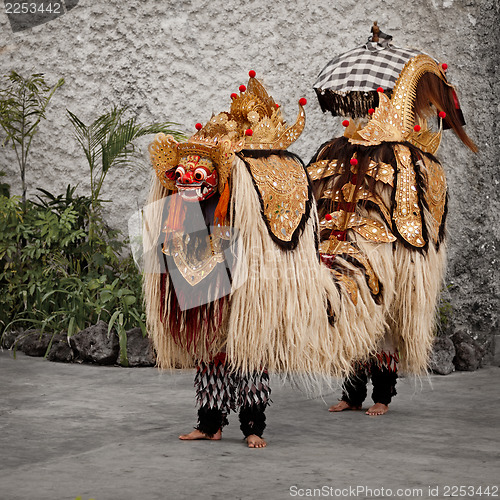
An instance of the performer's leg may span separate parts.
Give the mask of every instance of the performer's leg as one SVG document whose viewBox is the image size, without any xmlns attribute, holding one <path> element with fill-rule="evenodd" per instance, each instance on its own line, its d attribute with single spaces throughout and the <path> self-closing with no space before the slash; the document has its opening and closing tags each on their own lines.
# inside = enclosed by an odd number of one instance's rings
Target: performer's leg
<svg viewBox="0 0 500 500">
<path fill-rule="evenodd" d="M 360 410 L 367 395 L 367 374 L 364 366 L 359 366 L 354 374 L 345 380 L 343 384 L 343 390 L 340 402 L 330 407 L 328 411 L 335 412 L 339 412 L 349 410 Z"/>
<path fill-rule="evenodd" d="M 389 368 L 385 366 L 379 366 L 376 362 L 372 363 L 370 371 L 373 388 L 372 398 L 375 404 L 366 411 L 367 415 L 381 415 L 386 413 L 389 409 L 389 405 L 393 397 L 397 394 L 395 386 L 396 386 L 398 376 L 397 371 L 397 365 L 395 364 L 394 368 Z"/>
<path fill-rule="evenodd" d="M 224 356 L 218 356 L 215 360 L 208 363 L 201 363 L 198 365 L 195 377 L 196 398 L 199 406 L 198 415 L 198 425 L 190 433 L 179 436 L 180 440 L 196 440 L 200 439 L 221 440 L 222 428 L 228 424 L 227 417 L 230 411 L 232 396 L 232 388 L 231 375 L 226 365 Z"/>
<path fill-rule="evenodd" d="M 270 399 L 271 389 L 269 385 L 269 376 L 265 370 L 261 373 L 255 373 L 251 375 L 240 376 L 240 381 L 238 390 L 239 396 L 238 403 L 240 407 L 239 417 L 240 421 L 240 427 L 250 448 L 263 448 L 268 444 L 262 437 L 266 424 L 265 408 L 271 403 Z"/>
</svg>

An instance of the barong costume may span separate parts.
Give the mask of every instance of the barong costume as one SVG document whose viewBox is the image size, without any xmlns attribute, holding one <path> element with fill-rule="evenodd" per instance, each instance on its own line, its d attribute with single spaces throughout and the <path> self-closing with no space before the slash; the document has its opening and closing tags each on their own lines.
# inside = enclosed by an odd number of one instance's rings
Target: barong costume
<svg viewBox="0 0 500 500">
<path fill-rule="evenodd" d="M 225 422 L 230 409 L 241 407 L 245 418 L 244 427 L 251 421 L 262 428 L 264 420 L 252 414 L 255 408 L 262 410 L 269 402 L 268 371 L 303 381 L 309 389 L 316 387 L 326 378 L 344 376 L 352 372 L 352 361 L 373 350 L 376 338 L 373 334 L 373 313 L 363 304 L 358 313 L 358 331 L 353 336 L 350 319 L 358 308 L 331 280 L 329 270 L 320 262 L 318 254 L 319 224 L 311 185 L 301 159 L 285 150 L 300 136 L 305 124 L 304 99 L 299 100 L 299 114 L 295 124 L 289 127 L 282 117 L 281 109 L 252 73 L 247 87 L 241 85 L 239 94 L 232 94 L 230 111 L 216 114 L 185 143 L 178 143 L 170 136 L 159 134 L 149 148 L 155 174 L 148 204 L 144 209 L 145 227 L 144 244 L 146 269 L 144 284 L 148 329 L 153 340 L 159 368 L 197 367 L 196 382 L 198 403 L 200 407 L 203 432 L 211 434 Z"/>
<path fill-rule="evenodd" d="M 378 304 L 383 315 L 384 333 L 380 338 L 376 354 L 356 364 L 356 374 L 345 381 L 343 398 L 353 406 L 360 406 L 366 395 L 366 379 L 371 375 L 374 386 L 373 400 L 388 405 L 394 395 L 398 368 L 407 374 L 418 375 L 426 372 L 435 333 L 436 311 L 444 273 L 446 256 L 445 227 L 447 208 L 447 189 L 445 171 L 435 155 L 439 146 L 443 127 L 453 128 L 461 140 L 475 152 L 476 148 L 463 129 L 463 118 L 455 91 L 446 78 L 446 67 L 427 55 L 393 47 L 389 43 L 391 37 L 381 33 L 381 42 L 371 39 L 365 47 L 348 52 L 344 61 L 334 60 L 324 69 L 315 86 L 323 111 L 350 117 L 343 122 L 345 134 L 322 145 L 307 167 L 318 203 L 321 236 L 320 249 L 321 259 L 331 270 L 334 279 L 349 283 L 352 300 L 359 303 L 368 295 Z M 352 86 L 341 91 L 328 88 L 334 65 L 341 69 L 342 76 Z M 398 65 L 403 67 L 389 88 L 372 89 L 378 79 L 383 78 Z M 362 271 L 367 281 L 360 287 L 352 283 L 352 268 Z M 347 76 L 346 61 L 354 67 L 354 76 Z M 439 130 L 433 130 L 432 121 L 439 120 Z M 357 318 L 352 317 L 352 329 L 356 330 Z M 357 76 L 360 85 L 352 85 Z M 368 77 L 370 71 L 377 77 Z"/>
</svg>

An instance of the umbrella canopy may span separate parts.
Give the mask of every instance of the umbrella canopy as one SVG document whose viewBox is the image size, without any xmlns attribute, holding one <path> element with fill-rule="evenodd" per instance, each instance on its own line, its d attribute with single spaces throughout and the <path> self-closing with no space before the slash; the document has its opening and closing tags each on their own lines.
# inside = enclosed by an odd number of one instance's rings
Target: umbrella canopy
<svg viewBox="0 0 500 500">
<path fill-rule="evenodd" d="M 363 46 L 356 48 L 336 57 L 327 64 L 319 75 L 313 87 L 316 92 L 321 107 L 324 112 L 329 111 L 334 115 L 360 117 L 368 115 L 368 110 L 378 105 L 377 88 L 382 87 L 386 92 L 391 91 L 401 71 L 406 63 L 421 52 L 416 50 L 396 47 L 391 44 L 392 36 L 380 32 L 376 33 L 376 23 L 372 29 L 374 33 Z"/>
</svg>

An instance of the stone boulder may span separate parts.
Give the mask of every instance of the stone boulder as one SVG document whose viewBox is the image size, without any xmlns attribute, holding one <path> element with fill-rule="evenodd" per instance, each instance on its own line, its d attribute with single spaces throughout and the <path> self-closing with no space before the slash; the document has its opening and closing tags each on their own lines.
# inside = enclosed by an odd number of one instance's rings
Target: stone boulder
<svg viewBox="0 0 500 500">
<path fill-rule="evenodd" d="M 137 327 L 126 332 L 127 338 L 127 351 L 128 365 L 129 367 L 150 366 L 154 366 L 156 362 L 153 349 L 149 338 L 143 336 L 141 328 Z"/>
<path fill-rule="evenodd" d="M 15 330 L 10 330 L 12 331 L 8 331 L 4 332 L 0 338 L 0 347 L 5 349 L 9 349 L 14 346 L 14 345 L 16 341 L 20 336 L 22 332 Z"/>
<path fill-rule="evenodd" d="M 481 367 L 483 358 L 485 354 L 484 349 L 479 344 L 479 343 L 472 338 L 466 330 L 459 330 L 451 337 L 455 347 L 456 352 L 454 360 L 453 360 L 456 370 L 463 371 L 474 371 Z"/>
<path fill-rule="evenodd" d="M 442 336 L 440 337 L 436 337 L 433 347 L 429 362 L 429 369 L 434 373 L 442 375 L 447 375 L 453 372 L 455 368 L 453 361 L 456 354 L 455 346 L 453 342 L 449 337 Z"/>
<path fill-rule="evenodd" d="M 73 361 L 74 357 L 75 357 L 72 349 L 70 345 L 66 334 L 62 333 L 55 336 L 53 340 L 52 345 L 48 354 L 47 359 L 51 361 L 64 362 L 68 363 Z"/>
<path fill-rule="evenodd" d="M 43 357 L 47 352 L 50 343 L 54 335 L 53 333 L 43 333 L 39 330 L 28 330 L 21 333 L 16 340 L 13 347 L 18 350 L 29 356 L 36 357 Z"/>
<path fill-rule="evenodd" d="M 119 353 L 119 342 L 115 330 L 112 330 L 108 336 L 108 325 L 103 321 L 99 321 L 98 323 L 79 332 L 70 337 L 70 345 L 75 355 L 75 360 L 105 365 L 115 364 Z"/>
</svg>

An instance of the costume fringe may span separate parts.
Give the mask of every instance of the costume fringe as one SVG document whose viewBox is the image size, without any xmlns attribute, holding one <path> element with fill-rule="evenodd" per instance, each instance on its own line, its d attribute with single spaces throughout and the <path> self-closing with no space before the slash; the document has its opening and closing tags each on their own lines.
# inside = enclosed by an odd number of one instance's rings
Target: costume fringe
<svg viewBox="0 0 500 500">
<path fill-rule="evenodd" d="M 220 410 L 213 408 L 201 407 L 198 411 L 198 424 L 195 429 L 199 430 L 205 434 L 209 437 L 213 437 L 218 431 L 229 424 L 227 417 L 227 415 Z"/>
<path fill-rule="evenodd" d="M 165 310 L 165 297 L 169 290 L 162 291 L 162 279 L 159 244 L 163 218 L 163 213 L 165 198 L 169 193 L 161 184 L 154 173 L 148 200 L 143 212 L 144 226 L 143 236 L 144 258 L 143 290 L 148 332 L 153 341 L 158 366 L 163 369 L 182 368 L 189 368 L 194 366 L 192 357 L 175 343 L 168 329 L 168 325 L 163 321 L 164 315 L 169 311 Z"/>
<path fill-rule="evenodd" d="M 255 404 L 257 405 L 242 407 L 239 414 L 240 428 L 246 438 L 250 435 L 255 435 L 262 437 L 266 424 L 265 405 Z"/>
<path fill-rule="evenodd" d="M 362 320 L 354 333 L 352 323 L 356 308 L 349 299 L 341 295 L 331 278 L 329 270 L 317 261 L 315 229 L 317 225 L 317 216 L 314 204 L 297 247 L 292 251 L 283 251 L 274 244 L 261 217 L 259 199 L 244 163 L 238 157 L 235 161 L 232 172 L 233 185 L 232 210 L 234 217 L 232 224 L 241 244 L 234 276 L 226 351 L 231 364 L 236 369 L 245 373 L 260 372 L 265 365 L 270 371 L 292 376 L 309 390 L 322 383 L 321 376 L 343 376 L 351 372 L 353 359 L 373 352 L 377 337 L 372 335 L 373 311 L 362 304 L 357 314 Z M 346 263 L 351 269 L 356 279 L 365 283 L 363 274 Z M 336 319 L 334 326 L 330 326 L 328 312 L 329 306 Z"/>
<path fill-rule="evenodd" d="M 446 255 L 446 245 L 441 243 L 438 250 L 430 243 L 428 252 L 424 255 L 419 252 L 409 250 L 396 241 L 394 253 L 394 264 L 396 272 L 396 293 L 394 302 L 391 308 L 391 329 L 393 333 L 393 340 L 400 357 L 399 368 L 404 372 L 414 375 L 418 375 L 426 372 L 436 330 L 436 323 L 439 294 L 442 286 L 445 269 Z M 424 214 L 428 228 L 432 228 L 432 232 L 438 230 L 429 212 L 425 209 Z"/>
</svg>

